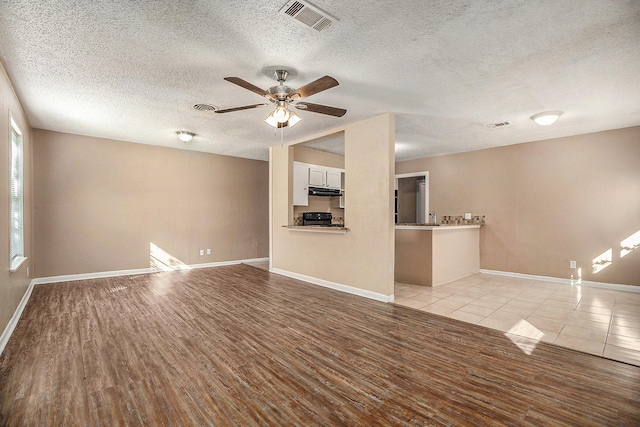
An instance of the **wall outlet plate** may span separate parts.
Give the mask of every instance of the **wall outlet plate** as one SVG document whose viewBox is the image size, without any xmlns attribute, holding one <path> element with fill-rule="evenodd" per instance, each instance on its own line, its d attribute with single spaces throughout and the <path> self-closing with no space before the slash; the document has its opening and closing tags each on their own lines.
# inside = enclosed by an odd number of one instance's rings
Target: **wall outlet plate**
<svg viewBox="0 0 640 427">
<path fill-rule="evenodd" d="M 570 263 L 570 267 L 571 269 L 575 269 L 576 267 L 576 262 L 575 260 L 571 260 Z"/>
<path fill-rule="evenodd" d="M 465 213 L 464 215 L 464 219 L 467 220 L 471 220 L 472 216 L 471 213 Z"/>
<path fill-rule="evenodd" d="M 201 256 L 204 255 L 204 249 L 202 249 L 201 248 L 200 253 Z"/>
</svg>

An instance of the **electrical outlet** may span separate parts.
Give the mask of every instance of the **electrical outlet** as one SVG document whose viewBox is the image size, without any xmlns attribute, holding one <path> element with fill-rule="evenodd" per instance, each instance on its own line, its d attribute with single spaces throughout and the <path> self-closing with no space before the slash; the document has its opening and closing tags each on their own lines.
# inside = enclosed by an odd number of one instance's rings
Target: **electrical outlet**
<svg viewBox="0 0 640 427">
<path fill-rule="evenodd" d="M 576 261 L 574 260 L 570 260 L 570 269 L 574 269 L 578 266 L 576 266 Z"/>
<path fill-rule="evenodd" d="M 209 255 L 213 252 L 212 251 L 211 249 L 207 249 L 207 255 Z"/>
<path fill-rule="evenodd" d="M 201 256 L 204 255 L 204 249 L 202 249 L 201 248 L 200 253 Z"/>
</svg>

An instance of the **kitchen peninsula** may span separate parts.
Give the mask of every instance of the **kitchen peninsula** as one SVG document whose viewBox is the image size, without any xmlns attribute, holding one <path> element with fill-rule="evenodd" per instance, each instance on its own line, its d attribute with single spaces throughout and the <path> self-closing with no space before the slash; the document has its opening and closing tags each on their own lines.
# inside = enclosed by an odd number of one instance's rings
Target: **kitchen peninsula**
<svg viewBox="0 0 640 427">
<path fill-rule="evenodd" d="M 395 281 L 426 286 L 436 286 L 479 272 L 479 224 L 464 225 L 395 224 Z"/>
</svg>

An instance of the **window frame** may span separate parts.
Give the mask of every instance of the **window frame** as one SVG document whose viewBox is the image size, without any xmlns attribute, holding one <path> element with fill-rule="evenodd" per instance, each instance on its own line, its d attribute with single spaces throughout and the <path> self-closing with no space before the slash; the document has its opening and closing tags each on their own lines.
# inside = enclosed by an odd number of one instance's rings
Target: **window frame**
<svg viewBox="0 0 640 427">
<path fill-rule="evenodd" d="M 15 272 L 26 261 L 25 250 L 25 237 L 24 194 L 24 137 L 23 133 L 18 125 L 10 114 L 9 139 L 9 158 L 10 162 L 9 175 L 9 251 L 10 273 Z M 15 225 L 14 220 L 14 216 L 17 210 L 19 218 L 18 219 L 19 224 Z M 16 198 L 19 200 L 20 205 L 17 209 L 14 202 Z M 18 171 L 16 171 L 16 154 L 18 158 Z M 13 237 L 18 233 L 17 240 Z M 17 185 L 18 195 L 15 195 Z M 19 178 L 16 181 L 16 172 Z M 17 148 L 18 153 L 14 152 Z"/>
</svg>

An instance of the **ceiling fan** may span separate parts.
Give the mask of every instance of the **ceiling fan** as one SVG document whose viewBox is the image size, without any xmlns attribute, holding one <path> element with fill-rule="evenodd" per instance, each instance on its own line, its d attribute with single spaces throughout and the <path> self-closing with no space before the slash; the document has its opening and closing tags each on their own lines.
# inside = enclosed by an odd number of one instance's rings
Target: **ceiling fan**
<svg viewBox="0 0 640 427">
<path fill-rule="evenodd" d="M 275 70 L 274 75 L 279 84 L 266 90 L 260 88 L 238 77 L 227 77 L 223 79 L 265 97 L 277 107 L 264 121 L 275 128 L 281 128 L 294 125 L 302 119 L 288 108 L 292 105 L 297 109 L 338 117 L 342 117 L 348 110 L 329 106 L 299 101 L 305 98 L 339 85 L 338 81 L 332 77 L 325 76 L 297 89 L 284 85 L 289 73 L 285 70 Z M 268 105 L 267 103 L 261 103 L 214 111 L 220 114 L 256 108 Z"/>
</svg>

